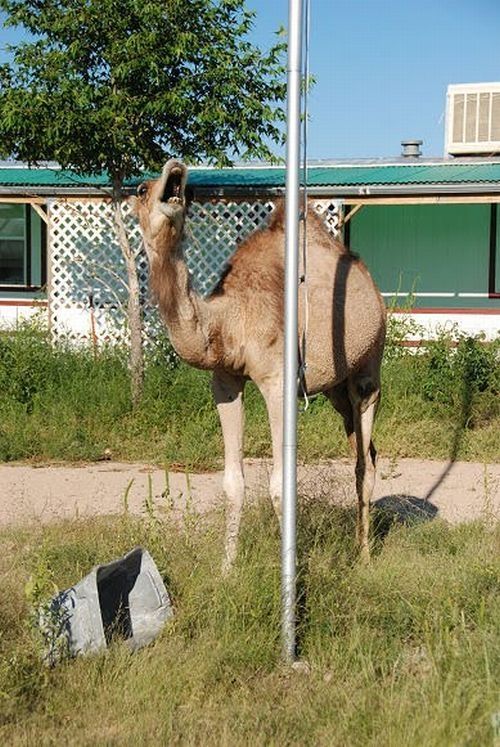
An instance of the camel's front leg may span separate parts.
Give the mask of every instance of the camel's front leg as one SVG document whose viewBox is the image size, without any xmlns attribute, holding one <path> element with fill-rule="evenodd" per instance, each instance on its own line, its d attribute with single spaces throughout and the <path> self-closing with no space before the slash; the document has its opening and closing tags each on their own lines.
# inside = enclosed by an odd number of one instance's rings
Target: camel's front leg
<svg viewBox="0 0 500 747">
<path fill-rule="evenodd" d="M 223 487 L 227 500 L 226 511 L 225 556 L 223 563 L 223 571 L 227 572 L 231 568 L 236 556 L 238 535 L 244 499 L 243 450 L 243 399 L 244 379 L 221 371 L 215 371 L 213 375 L 212 387 L 222 428 L 224 444 L 225 461 Z"/>
<path fill-rule="evenodd" d="M 265 400 L 267 408 L 270 426 L 272 442 L 273 464 L 270 480 L 270 495 L 281 529 L 282 515 L 282 463 L 283 441 L 283 385 L 281 377 L 274 380 L 267 380 L 266 382 L 259 384 L 259 388 Z"/>
</svg>

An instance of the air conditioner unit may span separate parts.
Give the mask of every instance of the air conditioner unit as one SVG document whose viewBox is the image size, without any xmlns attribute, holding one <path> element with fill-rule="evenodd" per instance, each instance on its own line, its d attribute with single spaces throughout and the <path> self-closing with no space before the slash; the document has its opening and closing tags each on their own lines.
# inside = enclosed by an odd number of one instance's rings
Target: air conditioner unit
<svg viewBox="0 0 500 747">
<path fill-rule="evenodd" d="M 500 153 L 500 82 L 492 83 L 462 84 L 449 85 L 447 91 L 446 130 L 446 139 L 445 146 L 447 154 L 456 155 L 492 155 Z"/>
</svg>

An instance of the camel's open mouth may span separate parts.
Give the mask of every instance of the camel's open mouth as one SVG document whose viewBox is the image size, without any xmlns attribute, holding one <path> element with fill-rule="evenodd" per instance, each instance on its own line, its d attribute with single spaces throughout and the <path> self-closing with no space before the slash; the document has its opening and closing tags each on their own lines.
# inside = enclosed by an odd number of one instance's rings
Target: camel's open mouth
<svg viewBox="0 0 500 747">
<path fill-rule="evenodd" d="M 161 203 L 176 204 L 184 204 L 185 196 L 185 187 L 187 175 L 187 169 L 182 163 L 169 161 L 165 166 L 163 172 L 164 185 L 162 195 L 160 199 Z"/>
</svg>

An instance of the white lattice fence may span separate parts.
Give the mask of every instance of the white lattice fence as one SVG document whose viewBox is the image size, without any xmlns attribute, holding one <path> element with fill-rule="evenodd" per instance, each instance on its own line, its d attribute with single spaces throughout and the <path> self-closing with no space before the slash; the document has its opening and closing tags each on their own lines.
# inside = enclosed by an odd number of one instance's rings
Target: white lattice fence
<svg viewBox="0 0 500 747">
<path fill-rule="evenodd" d="M 340 238 L 342 231 L 343 203 L 340 201 L 329 199 L 321 199 L 313 202 L 315 211 L 322 217 L 330 233 L 336 238 Z"/>
<path fill-rule="evenodd" d="M 49 303 L 52 333 L 56 339 L 68 339 L 76 342 L 89 340 L 93 324 L 99 342 L 124 343 L 128 340 L 126 316 L 127 291 L 125 266 L 114 232 L 110 202 L 89 200 L 74 201 L 56 200 L 50 204 L 50 284 Z M 274 207 L 274 202 L 193 203 L 187 225 L 184 251 L 196 290 L 203 295 L 210 293 L 217 283 L 238 243 L 257 228 L 261 227 Z M 146 338 L 152 342 L 162 327 L 157 312 L 148 301 L 147 278 L 147 262 L 137 221 L 130 213 L 128 204 L 124 203 L 123 209 L 131 243 L 136 252 L 138 269 L 141 283 L 141 301 L 143 306 Z M 315 210 L 323 217 L 328 228 L 334 235 L 338 235 L 340 220 L 340 204 L 330 200 L 319 200 L 314 203 Z"/>
<path fill-rule="evenodd" d="M 50 207 L 50 282 L 49 303 L 51 326 L 54 337 L 80 341 L 90 339 L 93 313 L 96 334 L 99 341 L 122 342 L 127 339 L 126 313 L 127 291 L 125 266 L 115 234 L 110 203 L 103 201 L 84 200 L 80 201 L 54 201 Z M 124 203 L 124 212 L 131 243 L 137 251 L 142 293 L 145 293 L 147 278 L 146 260 L 141 251 L 141 238 L 137 223 L 130 215 L 129 207 Z M 91 309 L 90 296 L 94 301 Z"/>
</svg>

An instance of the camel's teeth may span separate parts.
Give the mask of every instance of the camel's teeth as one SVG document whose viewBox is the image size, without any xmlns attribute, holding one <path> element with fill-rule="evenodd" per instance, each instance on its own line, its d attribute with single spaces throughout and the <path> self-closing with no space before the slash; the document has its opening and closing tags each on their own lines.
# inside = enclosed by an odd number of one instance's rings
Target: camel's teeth
<svg viewBox="0 0 500 747">
<path fill-rule="evenodd" d="M 179 204 L 183 203 L 182 202 L 181 198 L 177 196 L 173 196 L 168 199 L 168 203 Z"/>
</svg>

